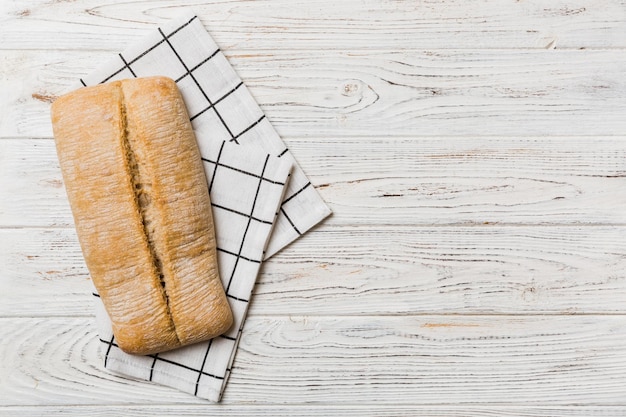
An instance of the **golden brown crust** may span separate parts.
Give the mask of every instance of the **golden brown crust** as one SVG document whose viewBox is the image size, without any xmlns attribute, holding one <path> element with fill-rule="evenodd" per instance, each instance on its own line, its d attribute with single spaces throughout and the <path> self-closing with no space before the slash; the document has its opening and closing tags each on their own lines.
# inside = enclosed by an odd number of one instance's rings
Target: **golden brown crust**
<svg viewBox="0 0 626 417">
<path fill-rule="evenodd" d="M 84 257 L 96 287 L 111 319 L 117 343 L 126 352 L 140 354 L 154 353 L 212 338 L 226 331 L 232 323 L 232 316 L 217 270 L 215 240 L 207 185 L 197 146 L 184 104 L 175 83 L 165 76 L 126 80 L 80 89 L 58 99 L 52 106 L 52 120 L 58 154 Z"/>
</svg>

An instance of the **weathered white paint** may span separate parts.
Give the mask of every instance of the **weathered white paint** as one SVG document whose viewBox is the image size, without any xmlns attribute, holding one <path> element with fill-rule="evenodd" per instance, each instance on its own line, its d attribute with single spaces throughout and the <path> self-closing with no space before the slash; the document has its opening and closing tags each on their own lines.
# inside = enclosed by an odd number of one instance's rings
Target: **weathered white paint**
<svg viewBox="0 0 626 417">
<path fill-rule="evenodd" d="M 456 138 L 426 137 L 380 138 L 376 137 L 305 139 L 285 139 L 289 146 L 335 214 L 325 222 L 334 225 L 435 225 L 500 224 L 626 224 L 626 153 L 626 137 L 478 137 Z M 0 226 L 21 227 L 72 227 L 73 221 L 64 189 L 53 139 L 2 139 L 0 143 Z"/>
<path fill-rule="evenodd" d="M 468 2 L 461 0 L 394 1 L 364 0 L 337 1 L 277 0 L 184 1 L 152 0 L 131 3 L 126 0 L 82 0 L 79 5 L 63 0 L 13 0 L 6 6 L 7 19 L 0 34 L 0 44 L 6 48 L 23 49 L 118 49 L 124 47 L 129 39 L 136 39 L 152 26 L 164 22 L 183 7 L 193 7 L 224 49 L 243 48 L 261 50 L 322 48 L 326 50 L 339 49 L 383 49 L 387 50 L 473 48 L 543 48 L 626 47 L 626 5 L 623 0 L 556 0 L 544 1 L 484 0 Z"/>
<path fill-rule="evenodd" d="M 246 324 L 230 382 L 224 398 L 225 404 L 354 405 L 370 402 L 382 405 L 403 405 L 407 411 L 416 406 L 450 404 L 538 406 L 622 404 L 626 393 L 626 344 L 626 320 L 621 316 L 420 316 L 355 317 L 311 316 L 251 317 Z M 90 404 L 113 405 L 141 402 L 147 404 L 195 404 L 202 401 L 146 382 L 132 382 L 104 372 L 99 365 L 100 353 L 91 318 L 65 318 L 0 318 L 0 324 L 12 342 L 0 344 L 0 365 L 11 376 L 0 381 L 0 388 L 5 395 L 0 400 L 1 405 L 86 405 Z"/>
<path fill-rule="evenodd" d="M 570 417 L 586 417 L 596 415 L 606 417 L 623 417 L 623 409 L 615 406 L 592 406 L 582 405 L 566 406 L 554 405 L 538 406 L 534 405 L 518 406 L 496 405 L 459 405 L 455 406 L 445 405 L 414 405 L 410 407 L 400 404 L 382 404 L 316 405 L 308 404 L 297 406 L 290 404 L 281 405 L 249 404 L 238 405 L 224 404 L 209 407 L 205 404 L 194 403 L 186 405 L 175 404 L 161 405 L 115 405 L 111 406 L 91 405 L 51 406 L 40 407 L 34 406 L 6 406 L 0 409 L 0 415 L 10 417 L 48 417 L 52 415 L 91 417 L 116 417 L 121 415 L 144 416 L 170 415 L 183 416 L 222 416 L 227 415 L 246 416 L 293 416 L 310 417 L 315 416 L 360 417 L 370 415 L 382 417 L 410 416 L 427 417 L 463 417 L 467 416 L 484 417 L 498 416 L 503 417 L 553 417 L 557 416 Z"/>
<path fill-rule="evenodd" d="M 381 226 L 338 227 L 329 225 L 316 229 L 264 264 L 251 307 L 252 315 L 299 314 L 303 315 L 442 314 L 623 314 L 626 295 L 626 226 L 449 226 L 445 227 Z M 73 229 L 0 228 L 0 263 L 7 265 L 7 276 L 0 283 L 0 316 L 54 316 L 91 315 L 92 300 L 86 267 Z"/>
<path fill-rule="evenodd" d="M 346 1 L 264 0 L 188 1 L 14 0 L 0 5 L 0 327 L 0 416 L 63 415 L 280 415 L 577 416 L 626 414 L 626 116 L 626 5 L 622 0 L 490 1 Z M 167 388 L 114 376 L 102 370 L 91 307 L 90 284 L 72 224 L 51 137 L 49 104 L 79 77 L 185 5 L 195 8 L 333 210 L 333 217 L 263 265 L 229 386 L 222 404 L 213 405 Z"/>
<path fill-rule="evenodd" d="M 626 69 L 626 54 L 621 50 L 533 50 L 529 49 L 416 51 L 391 49 L 354 51 L 300 50 L 253 51 L 230 49 L 225 52 L 282 136 L 328 138 L 346 136 L 487 136 L 622 135 L 626 133 L 626 85 L 622 79 Z M 6 51 L 3 70 L 5 92 L 0 98 L 0 137 L 50 137 L 49 103 L 58 95 L 66 92 L 97 64 L 115 55 L 108 51 L 12 51 Z"/>
</svg>

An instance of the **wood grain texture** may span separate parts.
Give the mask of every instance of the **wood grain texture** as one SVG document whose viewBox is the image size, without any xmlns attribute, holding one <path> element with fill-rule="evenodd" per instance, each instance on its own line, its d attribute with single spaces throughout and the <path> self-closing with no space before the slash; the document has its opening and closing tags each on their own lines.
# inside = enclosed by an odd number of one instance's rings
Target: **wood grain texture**
<svg viewBox="0 0 626 417">
<path fill-rule="evenodd" d="M 84 0 L 17 0 L 0 2 L 0 324 L 0 416 L 216 415 L 455 416 L 626 416 L 626 264 L 626 117 L 626 3 L 622 0 L 341 1 L 271 0 L 170 1 Z M 49 105 L 78 79 L 187 5 L 194 8 L 332 209 L 335 215 L 263 265 L 225 398 L 218 406 L 168 388 L 108 374 L 102 368 L 92 309 L 91 284 L 76 240 L 51 137 Z"/>
<path fill-rule="evenodd" d="M 0 416 L 13 417 L 46 417 L 54 415 L 90 417 L 147 416 L 163 415 L 184 416 L 221 416 L 225 415 L 278 416 L 293 416 L 310 417 L 314 416 L 359 417 L 373 416 L 382 417 L 410 417 L 414 416 L 443 417 L 491 417 L 495 416 L 508 417 L 587 417 L 592 416 L 615 417 L 623 417 L 623 409 L 618 406 L 540 406 L 466 405 L 462 406 L 438 405 L 415 405 L 411 406 L 390 404 L 346 405 L 314 405 L 310 404 L 292 405 L 221 404 L 217 406 L 209 406 L 205 404 L 183 405 L 176 404 L 158 405 L 115 405 L 29 406 L 5 406 L 0 408 Z"/>
<path fill-rule="evenodd" d="M 284 137 L 399 136 L 487 136 L 623 135 L 626 130 L 626 105 L 623 98 L 626 94 L 626 55 L 612 50 L 514 50 L 352 51 L 296 50 L 264 52 L 228 50 L 227 55 L 279 133 Z M 0 137 L 51 137 L 49 102 L 78 83 L 78 78 L 112 56 L 112 52 L 36 51 L 7 51 L 3 70 L 6 92 L 0 99 Z M 23 67 L 32 68 L 25 76 Z"/>
<path fill-rule="evenodd" d="M 50 227 L 73 227 L 73 220 L 58 161 L 54 140 L 0 140 L 0 220 L 0 225 L 6 227 L 33 226 L 40 222 Z"/>
<path fill-rule="evenodd" d="M 524 1 L 517 2 L 504 0 L 471 2 L 442 0 L 414 2 L 365 0 L 333 1 L 280 0 L 184 1 L 151 0 L 143 2 L 84 0 L 78 5 L 66 1 L 18 0 L 8 4 L 5 14 L 8 18 L 0 35 L 1 48 L 30 49 L 121 49 L 131 40 L 137 39 L 150 27 L 164 22 L 184 7 L 193 7 L 223 49 L 243 48 L 262 50 L 318 48 L 331 49 L 373 49 L 523 48 L 563 48 L 626 47 L 626 29 L 623 24 L 626 14 L 626 6 L 622 0 Z"/>
<path fill-rule="evenodd" d="M 288 145 L 335 214 L 324 223 L 331 225 L 442 225 L 497 224 L 626 224 L 626 158 L 626 142 L 623 137 L 584 138 L 570 137 L 545 138 L 361 138 L 287 139 Z M 15 227 L 73 227 L 73 222 L 63 185 L 53 140 L 0 139 L 0 226 Z"/>
<path fill-rule="evenodd" d="M 588 405 L 607 404 L 624 406 L 626 395 L 626 321 L 623 316 L 487 317 L 398 316 L 394 317 L 292 317 L 251 317 L 247 322 L 223 404 L 357 405 L 365 401 L 385 405 L 403 405 L 407 411 L 417 405 L 463 404 L 556 406 L 568 404 Z M 92 319 L 25 319 L 0 319 L 5 336 L 0 343 L 0 369 L 11 377 L 0 380 L 0 388 L 5 395 L 0 400 L 1 405 L 84 405 L 93 404 L 114 405 L 137 402 L 156 404 L 201 403 L 199 399 L 145 382 L 131 382 L 102 371 Z"/>
<path fill-rule="evenodd" d="M 621 314 L 625 313 L 626 281 L 626 228 L 614 226 L 554 226 L 532 227 L 525 226 L 391 227 L 338 227 L 326 226 L 306 235 L 264 264 L 254 294 L 250 314 L 350 315 L 445 314 Z M 0 316 L 37 316 L 92 315 L 91 285 L 73 229 L 0 229 L 0 264 L 7 265 L 7 275 L 0 283 Z"/>
</svg>

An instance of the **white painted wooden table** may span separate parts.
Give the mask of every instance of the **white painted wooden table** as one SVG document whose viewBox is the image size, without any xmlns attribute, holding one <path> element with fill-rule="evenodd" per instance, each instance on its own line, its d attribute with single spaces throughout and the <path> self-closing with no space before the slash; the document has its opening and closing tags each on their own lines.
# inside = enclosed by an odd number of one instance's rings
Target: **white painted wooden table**
<svg viewBox="0 0 626 417">
<path fill-rule="evenodd" d="M 623 0 L 467 1 L 376 1 L 240 0 L 206 1 L 1 0 L 0 9 L 0 404 L 0 416 L 24 416 L 64 414 L 80 416 L 129 415 L 480 415 L 569 416 L 576 415 L 626 416 L 626 4 Z M 102 370 L 86 269 L 78 246 L 54 150 L 48 113 L 50 102 L 76 80 L 186 4 L 193 6 L 335 213 L 333 217 L 264 265 L 224 401 L 217 406 L 171 389 L 114 376 Z"/>
</svg>

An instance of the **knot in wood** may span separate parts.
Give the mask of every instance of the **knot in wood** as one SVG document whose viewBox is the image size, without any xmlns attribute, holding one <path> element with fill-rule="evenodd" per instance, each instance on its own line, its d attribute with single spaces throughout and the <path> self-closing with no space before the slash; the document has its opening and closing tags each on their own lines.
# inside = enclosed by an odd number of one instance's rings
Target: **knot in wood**
<svg viewBox="0 0 626 417">
<path fill-rule="evenodd" d="M 352 80 L 353 81 L 348 81 L 344 82 L 340 88 L 341 92 L 342 95 L 347 96 L 354 96 L 360 91 L 361 83 L 360 81 Z"/>
</svg>

